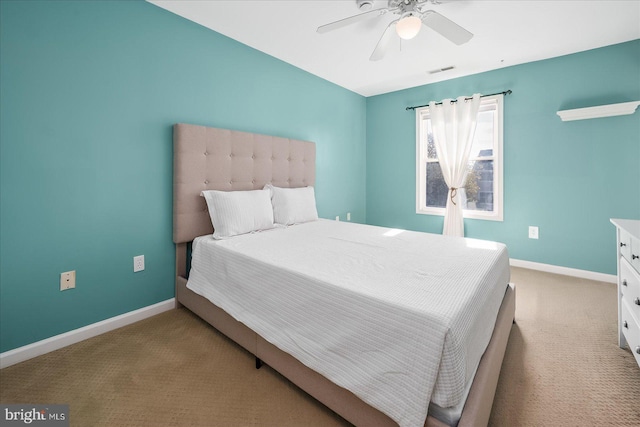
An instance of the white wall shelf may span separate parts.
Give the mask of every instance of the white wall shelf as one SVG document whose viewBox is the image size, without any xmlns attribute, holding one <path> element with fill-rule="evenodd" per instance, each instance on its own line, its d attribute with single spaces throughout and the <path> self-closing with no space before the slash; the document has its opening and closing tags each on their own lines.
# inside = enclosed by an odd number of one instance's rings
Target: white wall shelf
<svg viewBox="0 0 640 427">
<path fill-rule="evenodd" d="M 633 114 L 640 103 L 640 101 L 629 102 L 605 105 L 583 108 L 558 111 L 557 113 L 563 121 L 567 121 L 589 119 L 623 115 L 628 115 Z"/>
</svg>

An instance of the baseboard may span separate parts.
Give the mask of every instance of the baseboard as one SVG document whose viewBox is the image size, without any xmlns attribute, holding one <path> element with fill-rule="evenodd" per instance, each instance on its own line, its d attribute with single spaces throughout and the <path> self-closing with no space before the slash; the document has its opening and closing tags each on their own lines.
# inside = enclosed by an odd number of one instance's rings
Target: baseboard
<svg viewBox="0 0 640 427">
<path fill-rule="evenodd" d="M 540 263 L 522 260 L 510 259 L 510 265 L 516 267 L 520 267 L 535 270 L 569 276 L 587 279 L 597 281 L 611 283 L 617 283 L 617 276 L 609 274 L 571 268 Z"/>
<path fill-rule="evenodd" d="M 21 347 L 1 353 L 0 354 L 0 369 L 16 364 L 87 339 L 136 322 L 172 309 L 175 307 L 175 297 L 167 300 L 120 315 L 77 329 L 58 335 Z"/>
</svg>

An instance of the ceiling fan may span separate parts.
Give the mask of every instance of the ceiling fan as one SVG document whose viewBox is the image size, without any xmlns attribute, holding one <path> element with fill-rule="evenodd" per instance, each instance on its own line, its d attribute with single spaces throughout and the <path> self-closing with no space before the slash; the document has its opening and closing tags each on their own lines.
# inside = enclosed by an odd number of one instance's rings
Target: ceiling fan
<svg viewBox="0 0 640 427">
<path fill-rule="evenodd" d="M 419 32 L 422 25 L 429 27 L 456 45 L 460 45 L 467 42 L 473 37 L 472 33 L 434 10 L 428 9 L 429 3 L 438 5 L 442 1 L 434 0 L 388 0 L 387 7 L 380 8 L 371 10 L 318 27 L 317 32 L 322 34 L 364 20 L 391 13 L 399 17 L 390 22 L 378 42 L 370 58 L 371 61 L 378 61 L 384 57 L 391 43 L 395 39 L 394 32 L 402 39 L 408 40 L 414 38 Z M 362 11 L 372 7 L 373 2 L 369 0 L 355 0 L 358 6 Z"/>
</svg>

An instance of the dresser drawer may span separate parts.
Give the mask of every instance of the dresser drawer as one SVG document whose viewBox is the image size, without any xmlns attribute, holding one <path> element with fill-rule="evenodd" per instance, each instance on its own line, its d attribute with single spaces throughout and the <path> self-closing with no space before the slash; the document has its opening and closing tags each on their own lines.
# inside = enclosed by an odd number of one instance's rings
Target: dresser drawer
<svg viewBox="0 0 640 427">
<path fill-rule="evenodd" d="M 622 300 L 627 302 L 631 311 L 640 320 L 640 277 L 630 264 L 624 258 L 620 258 L 620 291 L 622 295 Z"/>
<path fill-rule="evenodd" d="M 640 365 L 640 325 L 635 317 L 631 313 L 627 301 L 623 301 L 621 305 L 621 309 L 622 331 L 627 341 L 628 345 L 637 361 Z"/>
<path fill-rule="evenodd" d="M 640 272 L 640 240 L 632 236 L 630 238 L 630 254 L 628 257 L 622 254 L 625 259 L 629 260 L 629 261 L 636 271 L 636 272 Z"/>
<path fill-rule="evenodd" d="M 631 261 L 631 235 L 623 230 L 619 230 L 619 246 L 620 254 L 627 260 Z"/>
</svg>

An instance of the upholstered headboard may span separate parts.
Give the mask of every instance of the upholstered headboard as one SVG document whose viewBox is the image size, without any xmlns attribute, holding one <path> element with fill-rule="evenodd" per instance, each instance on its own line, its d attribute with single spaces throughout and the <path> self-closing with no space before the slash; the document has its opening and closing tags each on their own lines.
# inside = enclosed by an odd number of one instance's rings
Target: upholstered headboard
<svg viewBox="0 0 640 427">
<path fill-rule="evenodd" d="M 231 130 L 185 124 L 175 124 L 174 129 L 173 223 L 173 239 L 175 243 L 191 242 L 197 236 L 211 234 L 213 230 L 204 198 L 199 194 L 204 190 L 223 190 L 227 191 L 261 189 L 267 182 L 279 187 L 296 187 L 313 186 L 315 182 L 315 143 Z"/>
</svg>

